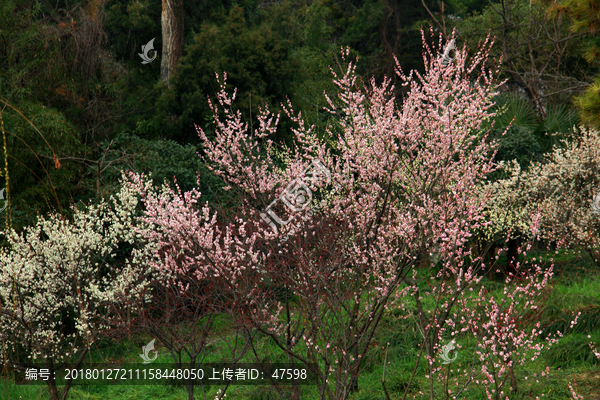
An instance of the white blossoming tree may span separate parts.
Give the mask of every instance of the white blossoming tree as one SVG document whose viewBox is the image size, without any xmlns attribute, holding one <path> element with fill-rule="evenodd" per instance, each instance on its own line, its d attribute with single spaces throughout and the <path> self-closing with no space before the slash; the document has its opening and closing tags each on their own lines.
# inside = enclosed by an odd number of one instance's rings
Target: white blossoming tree
<svg viewBox="0 0 600 400">
<path fill-rule="evenodd" d="M 577 247 L 589 253 L 592 259 L 600 266 L 600 210 L 597 203 L 600 195 L 600 132 L 593 130 L 582 130 L 578 138 L 563 148 L 556 148 L 552 155 L 549 162 L 545 164 L 535 163 L 529 170 L 527 176 L 530 183 L 529 196 L 532 200 L 537 196 L 541 218 L 540 235 L 547 240 L 552 240 L 570 247 Z"/>
<path fill-rule="evenodd" d="M 546 241 L 551 241 L 563 246 L 582 249 L 589 253 L 593 260 L 600 265 L 600 206 L 600 163 L 600 131 L 581 129 L 580 134 L 575 139 L 561 147 L 556 147 L 544 162 L 532 162 L 527 171 L 522 171 L 516 163 L 504 165 L 505 170 L 510 174 L 508 178 L 489 184 L 485 191 L 491 198 L 487 204 L 489 220 L 494 223 L 485 227 L 487 236 L 491 237 L 495 233 L 511 229 L 517 233 L 530 231 L 533 220 L 539 218 L 540 227 L 538 235 Z"/>
<path fill-rule="evenodd" d="M 75 368 L 81 364 L 90 347 L 108 327 L 106 311 L 125 298 L 139 295 L 150 280 L 152 271 L 144 267 L 152 246 L 141 239 L 134 229 L 140 222 L 135 215 L 138 200 L 131 190 L 124 186 L 119 193 L 107 202 L 103 201 L 98 206 L 88 206 L 86 210 L 75 208 L 72 221 L 54 213 L 42 218 L 21 235 L 12 230 L 6 231 L 7 247 L 0 249 L 0 351 L 2 362 L 10 368 L 23 371 L 41 365 L 50 370 L 49 388 L 51 400 L 65 399 L 71 382 L 66 384 L 60 393 L 51 373 L 68 363 Z"/>
</svg>

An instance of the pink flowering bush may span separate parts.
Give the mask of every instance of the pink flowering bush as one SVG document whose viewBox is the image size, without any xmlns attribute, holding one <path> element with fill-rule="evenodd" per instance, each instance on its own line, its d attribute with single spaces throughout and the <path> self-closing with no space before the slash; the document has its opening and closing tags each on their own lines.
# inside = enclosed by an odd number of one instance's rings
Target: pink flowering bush
<svg viewBox="0 0 600 400">
<path fill-rule="evenodd" d="M 541 339 L 542 331 L 539 320 L 543 306 L 550 291 L 550 280 L 552 276 L 552 267 L 545 269 L 536 264 L 539 260 L 524 263 L 516 262 L 515 273 L 507 276 L 501 290 L 491 290 L 489 285 L 483 281 L 481 274 L 496 266 L 494 262 L 487 266 L 480 257 L 462 267 L 457 273 L 452 273 L 451 263 L 447 263 L 436 275 L 430 277 L 429 290 L 410 285 L 399 292 L 400 307 L 406 312 L 415 309 L 405 316 L 415 318 L 423 339 L 420 352 L 408 386 L 412 383 L 423 353 L 427 363 L 427 377 L 429 381 L 429 398 L 456 399 L 466 391 L 480 390 L 485 397 L 491 400 L 505 399 L 519 392 L 519 383 L 515 371 L 516 367 L 535 360 L 547 348 L 558 341 L 562 332 L 556 332 L 545 338 L 546 344 Z M 472 352 L 472 362 L 462 364 L 454 361 L 449 354 L 457 348 L 464 355 Z M 412 304 L 406 305 L 405 291 L 414 292 Z M 443 388 L 441 398 L 436 389 L 435 382 Z M 527 254 L 524 250 L 519 249 L 519 253 Z M 572 325 L 578 322 L 576 317 Z"/>
<path fill-rule="evenodd" d="M 482 286 L 475 297 L 470 302 L 469 307 L 463 300 L 462 305 L 468 312 L 460 316 L 460 325 L 477 339 L 475 355 L 479 364 L 479 378 L 474 377 L 474 383 L 483 385 L 488 399 L 502 399 L 511 394 L 517 393 L 518 385 L 514 370 L 517 365 L 522 365 L 539 357 L 542 351 L 558 341 L 561 332 L 546 338 L 546 345 L 538 339 L 542 333 L 539 320 L 541 306 L 544 302 L 544 297 L 548 292 L 548 284 L 552 274 L 552 269 L 544 270 L 535 264 L 526 275 L 507 277 L 502 294 L 497 299 Z M 517 271 L 524 270 L 523 266 L 517 265 Z M 465 374 L 468 382 L 472 377 Z"/>
<path fill-rule="evenodd" d="M 244 199 L 238 210 L 227 215 L 199 205 L 201 194 L 196 191 L 181 193 L 165 188 L 156 191 L 143 176 L 132 175 L 131 184 L 141 193 L 150 229 L 145 233 L 159 244 L 160 258 L 155 267 L 166 273 L 187 273 L 208 281 L 235 305 L 234 319 L 270 337 L 289 359 L 308 364 L 316 376 L 321 398 L 346 399 L 358 386 L 358 376 L 364 367 L 379 322 L 393 300 L 419 295 L 414 267 L 420 255 L 436 247 L 445 260 L 443 279 L 464 279 L 463 260 L 471 231 L 482 225 L 484 205 L 474 188 L 493 168 L 493 146 L 481 131 L 482 122 L 491 117 L 493 78 L 499 65 L 487 66 L 490 43 L 485 43 L 474 57 L 469 58 L 465 49 L 459 50 L 453 62 L 445 62 L 440 51 L 425 45 L 425 73 L 404 74 L 398 65 L 398 74 L 409 92 L 401 101 L 393 96 L 394 88 L 389 82 L 362 84 L 355 75 L 355 62 L 348 62 L 344 71 L 332 74 L 340 94 L 329 100 L 329 110 L 339 121 L 326 138 L 319 138 L 288 103 L 283 110 L 295 123 L 296 148 L 279 150 L 267 137 L 277 129 L 279 117 L 264 109 L 258 117 L 258 129 L 252 131 L 232 107 L 235 96 L 226 91 L 226 74 L 222 80 L 217 104 L 212 104 L 216 127 L 214 140 L 209 140 L 203 129 L 197 128 L 204 141 L 206 161 L 227 187 Z M 434 340 L 427 348 L 432 358 L 438 341 Z M 408 284 L 401 293 L 397 290 L 401 284 Z M 468 279 L 475 279 L 471 269 Z"/>
</svg>

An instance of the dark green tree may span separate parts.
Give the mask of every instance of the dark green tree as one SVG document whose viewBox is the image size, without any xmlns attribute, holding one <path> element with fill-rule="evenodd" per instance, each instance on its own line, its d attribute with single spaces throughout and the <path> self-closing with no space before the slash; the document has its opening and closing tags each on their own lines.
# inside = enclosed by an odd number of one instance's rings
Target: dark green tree
<svg viewBox="0 0 600 400">
<path fill-rule="evenodd" d="M 566 17 L 571 20 L 570 30 L 575 35 L 583 35 L 584 39 L 583 46 L 583 53 L 585 58 L 594 69 L 592 72 L 597 72 L 594 80 L 576 100 L 576 104 L 580 110 L 584 121 L 599 128 L 600 126 L 600 76 L 597 69 L 600 65 L 600 26 L 600 2 L 583 0 L 550 1 L 546 0 L 549 15 L 556 17 Z"/>
<path fill-rule="evenodd" d="M 267 103 L 276 107 L 284 100 L 289 93 L 296 69 L 290 55 L 290 50 L 295 39 L 295 26 L 291 18 L 288 5 L 271 7 L 263 20 L 254 24 L 245 17 L 243 8 L 236 6 L 230 10 L 222 25 L 212 24 L 203 24 L 190 43 L 186 44 L 178 72 L 171 78 L 172 88 L 164 93 L 158 104 L 158 112 L 153 122 L 146 127 L 154 137 L 159 136 L 171 138 L 181 143 L 198 141 L 195 124 L 205 127 L 210 123 L 207 97 L 213 97 L 217 90 L 215 73 L 227 72 L 229 84 L 238 90 L 239 107 L 246 116 L 257 115 L 259 106 L 263 106 Z"/>
</svg>

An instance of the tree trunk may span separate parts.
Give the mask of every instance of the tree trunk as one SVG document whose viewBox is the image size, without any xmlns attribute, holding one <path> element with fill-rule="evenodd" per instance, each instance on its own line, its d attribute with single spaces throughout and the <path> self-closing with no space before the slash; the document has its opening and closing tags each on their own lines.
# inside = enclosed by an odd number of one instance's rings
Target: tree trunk
<svg viewBox="0 0 600 400">
<path fill-rule="evenodd" d="M 174 74 L 183 50 L 183 33 L 184 17 L 183 4 L 182 0 L 162 0 L 162 13 L 161 17 L 162 33 L 162 37 L 163 41 L 162 46 L 161 71 L 161 81 L 165 82 L 170 88 L 170 77 Z"/>
<path fill-rule="evenodd" d="M 513 367 L 511 366 L 509 367 L 510 387 L 511 392 L 514 396 L 516 394 L 518 389 L 517 384 L 516 376 L 515 376 Z"/>
<path fill-rule="evenodd" d="M 505 273 L 507 276 L 511 274 L 516 275 L 517 273 L 517 264 L 519 259 L 519 255 L 518 251 L 519 243 L 517 239 L 510 239 L 507 244 L 507 253 L 506 251 L 507 259 L 507 265 Z"/>
<path fill-rule="evenodd" d="M 55 382 L 52 378 L 52 380 L 49 379 L 47 383 L 48 385 L 49 390 L 50 400 L 60 400 L 58 393 L 58 390 Z"/>
<path fill-rule="evenodd" d="M 352 370 L 351 373 L 350 386 L 349 393 L 354 393 L 358 392 L 359 388 L 358 381 L 358 370 Z M 358 360 L 358 351 L 357 351 L 352 355 L 354 355 L 356 360 Z M 354 346 L 357 350 L 358 346 L 358 345 Z"/>
<path fill-rule="evenodd" d="M 600 267 L 600 255 L 598 251 L 594 249 L 590 248 L 588 248 L 587 251 L 592 260 L 593 261 L 594 261 L 597 266 Z"/>
<path fill-rule="evenodd" d="M 59 395 L 54 376 L 54 370 L 55 372 L 54 364 L 53 360 L 50 358 L 48 358 L 45 363 L 45 367 L 50 373 L 49 377 L 47 381 L 48 388 L 49 390 L 50 400 L 60 400 Z"/>
<path fill-rule="evenodd" d="M 188 393 L 188 400 L 195 400 L 194 391 L 194 389 L 195 383 L 190 381 L 191 382 L 186 382 L 186 386 Z"/>
</svg>

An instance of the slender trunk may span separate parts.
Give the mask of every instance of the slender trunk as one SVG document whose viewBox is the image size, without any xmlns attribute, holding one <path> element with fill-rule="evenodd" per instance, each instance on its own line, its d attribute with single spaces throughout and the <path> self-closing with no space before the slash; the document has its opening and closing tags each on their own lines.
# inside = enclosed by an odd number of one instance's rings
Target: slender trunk
<svg viewBox="0 0 600 400">
<path fill-rule="evenodd" d="M 291 350 L 292 348 L 291 319 L 291 309 L 289 301 L 290 295 L 290 288 L 286 286 L 285 289 L 285 300 L 286 316 L 287 320 L 286 337 L 286 344 L 287 348 Z M 298 382 L 294 381 L 290 399 L 293 400 L 299 400 L 300 398 Z M 288 354 L 288 362 L 291 369 L 294 363 L 294 359 L 291 354 Z"/>
<path fill-rule="evenodd" d="M 55 372 L 54 365 L 52 358 L 48 359 L 46 363 L 46 367 L 50 373 L 47 381 L 48 389 L 49 387 L 50 400 L 60 400 L 54 376 L 54 370 Z"/>
<path fill-rule="evenodd" d="M 180 58 L 182 54 L 183 46 L 183 33 L 184 17 L 183 4 L 182 0 L 162 0 L 162 10 L 161 19 L 163 44 L 162 45 L 161 72 L 161 81 L 165 82 L 170 86 L 170 78 L 175 72 Z"/>
<path fill-rule="evenodd" d="M 595 263 L 599 268 L 600 266 L 600 256 L 597 251 L 594 250 L 590 248 L 588 248 L 587 251 L 591 258 Z"/>
<path fill-rule="evenodd" d="M 83 362 L 89 350 L 89 347 L 87 347 L 83 349 L 75 363 L 75 369 L 79 369 L 79 368 Z M 66 400 L 69 391 L 73 381 L 74 380 L 70 379 L 66 383 L 64 387 L 63 387 L 61 400 Z"/>
<path fill-rule="evenodd" d="M 194 383 L 192 382 L 187 382 L 186 385 L 188 393 L 188 400 L 195 400 L 194 391 Z"/>
<path fill-rule="evenodd" d="M 511 393 L 513 394 L 513 395 L 517 393 L 517 381 L 515 376 L 513 367 L 511 365 L 509 368 L 510 386 Z"/>
<path fill-rule="evenodd" d="M 518 251 L 519 242 L 515 239 L 510 239 L 507 244 L 507 261 L 508 263 L 506 273 L 507 275 L 511 273 L 516 275 L 517 271 L 517 264 L 519 256 Z"/>
<path fill-rule="evenodd" d="M 358 381 L 358 374 L 359 376 L 358 367 L 358 361 L 357 361 L 353 367 L 351 371 L 351 378 L 349 388 L 349 392 L 352 393 L 358 392 L 359 388 Z M 357 360 L 359 360 L 358 355 L 358 346 L 356 346 L 354 351 L 353 356 Z"/>
<path fill-rule="evenodd" d="M 55 382 L 54 379 L 48 379 L 48 382 L 47 382 L 49 390 L 50 398 L 50 400 L 60 400 L 58 393 L 58 390 Z"/>
</svg>

